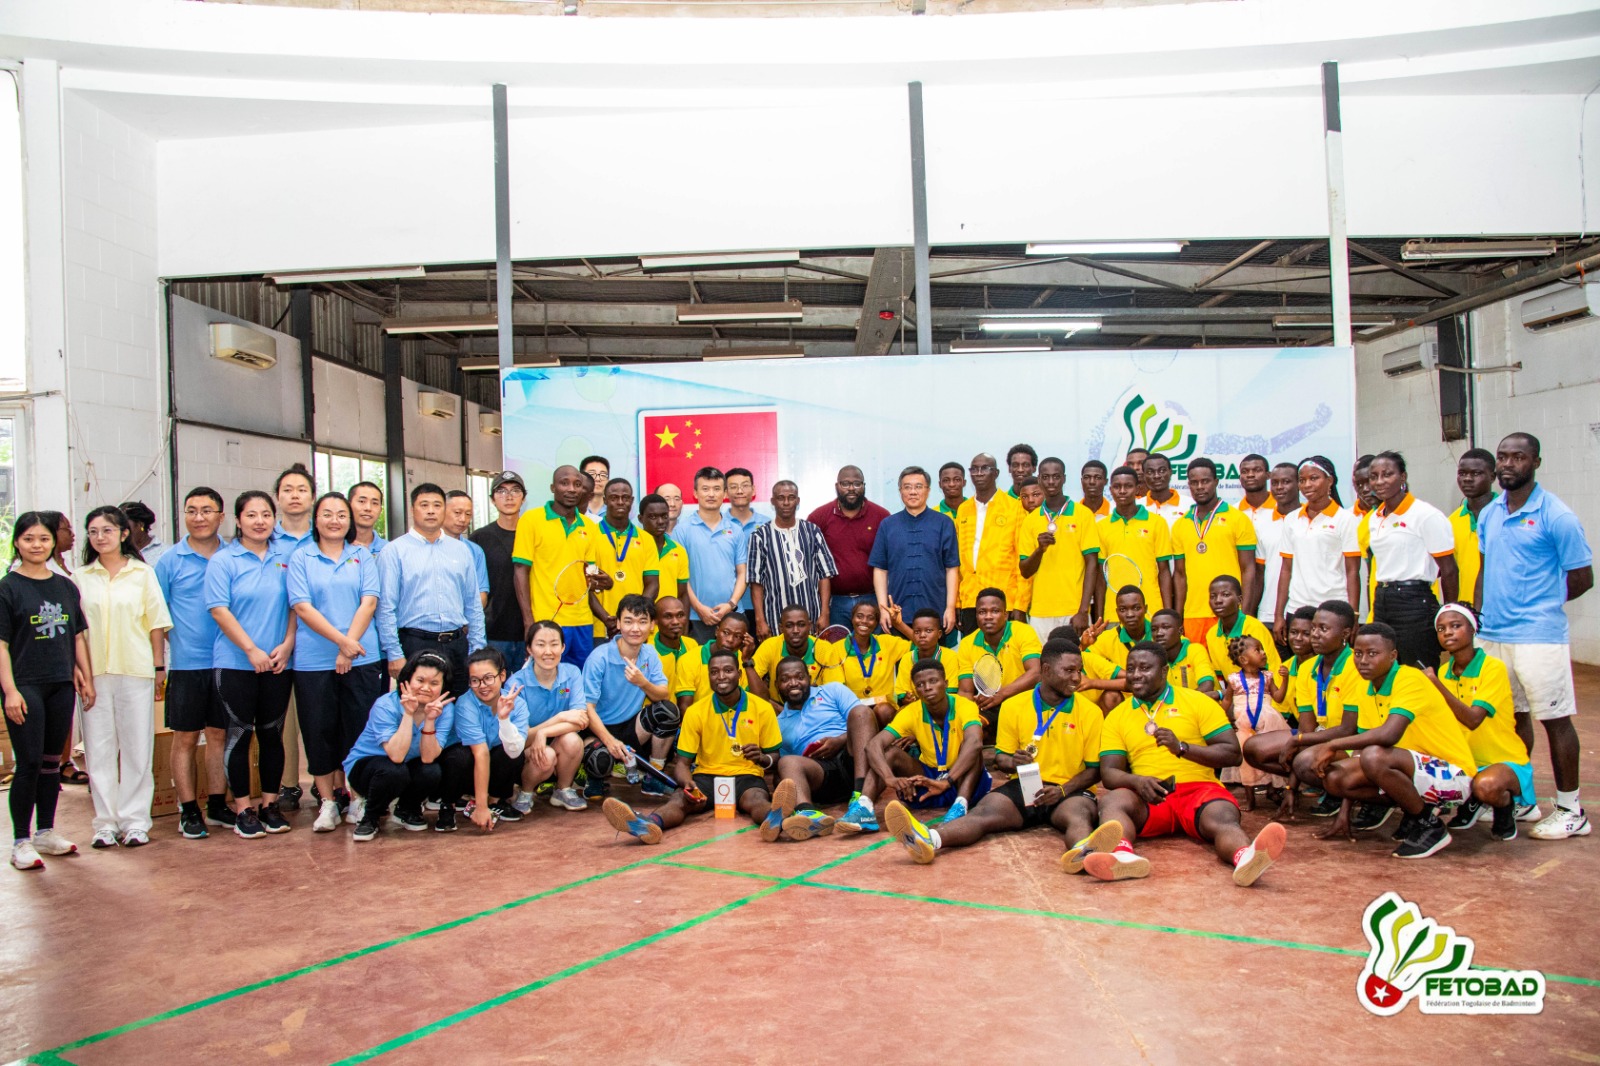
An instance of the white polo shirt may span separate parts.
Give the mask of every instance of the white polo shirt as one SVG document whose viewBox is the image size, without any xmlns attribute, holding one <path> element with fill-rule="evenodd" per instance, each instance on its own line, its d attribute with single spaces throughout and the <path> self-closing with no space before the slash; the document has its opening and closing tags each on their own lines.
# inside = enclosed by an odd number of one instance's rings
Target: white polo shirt
<svg viewBox="0 0 1600 1066">
<path fill-rule="evenodd" d="M 1283 542 L 1286 523 L 1282 515 L 1270 504 L 1260 508 L 1245 510 L 1256 530 L 1256 561 L 1262 565 L 1262 596 L 1256 617 L 1270 625 L 1276 618 L 1275 610 L 1281 572 L 1280 550 Z"/>
<path fill-rule="evenodd" d="M 1438 576 L 1437 558 L 1454 556 L 1454 533 L 1448 518 L 1437 508 L 1425 501 L 1417 500 L 1409 491 L 1391 513 L 1381 506 L 1363 518 L 1367 525 L 1375 575 L 1378 582 L 1410 581 L 1415 580 L 1434 582 Z"/>
<path fill-rule="evenodd" d="M 1324 511 L 1311 514 L 1305 505 L 1284 519 L 1278 554 L 1293 563 L 1286 609 L 1292 611 L 1304 606 L 1315 607 L 1328 600 L 1343 600 L 1347 598 L 1344 558 L 1360 558 L 1359 531 L 1360 521 L 1353 512 L 1330 500 Z"/>
<path fill-rule="evenodd" d="M 1178 490 L 1172 489 L 1173 494 L 1165 503 L 1158 503 L 1147 494 L 1138 501 L 1151 514 L 1159 514 L 1168 524 L 1169 528 L 1187 513 L 1194 503 Z"/>
</svg>

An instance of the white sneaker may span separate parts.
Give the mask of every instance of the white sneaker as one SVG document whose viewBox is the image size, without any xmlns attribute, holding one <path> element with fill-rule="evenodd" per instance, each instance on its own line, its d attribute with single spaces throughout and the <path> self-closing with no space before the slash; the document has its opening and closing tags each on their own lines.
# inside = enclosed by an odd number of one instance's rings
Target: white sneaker
<svg viewBox="0 0 1600 1066">
<path fill-rule="evenodd" d="M 366 810 L 366 802 L 364 798 L 352 792 L 349 806 L 344 819 L 346 823 L 354 825 L 359 823 Z"/>
<path fill-rule="evenodd" d="M 76 854 L 78 849 L 76 844 L 65 839 L 54 828 L 36 831 L 33 835 L 32 843 L 36 851 L 42 854 L 56 856 Z"/>
<path fill-rule="evenodd" d="M 96 831 L 91 842 L 91 847 L 98 849 L 108 849 L 118 846 L 118 840 L 114 829 L 104 828 Z"/>
<path fill-rule="evenodd" d="M 511 806 L 519 813 L 525 815 L 530 814 L 533 804 L 534 796 L 532 792 L 519 789 L 515 791 Z"/>
<path fill-rule="evenodd" d="M 149 844 L 148 836 L 144 831 L 135 829 L 127 832 L 122 836 L 121 841 L 122 846 L 127 847 L 139 847 Z"/>
<path fill-rule="evenodd" d="M 313 824 L 313 832 L 330 832 L 337 828 L 341 821 L 341 816 L 337 802 L 331 799 L 325 799 L 321 801 L 319 813 Z"/>
<path fill-rule="evenodd" d="M 437 812 L 441 806 L 440 800 L 430 799 L 423 804 L 424 810 L 431 812 Z"/>
<path fill-rule="evenodd" d="M 21 839 L 14 842 L 11 859 L 12 866 L 21 871 L 44 869 L 44 864 L 31 840 Z"/>
<path fill-rule="evenodd" d="M 1515 805 L 1515 819 L 1519 822 L 1537 822 L 1542 820 L 1544 816 L 1541 806 L 1536 802 L 1528 805 L 1520 804 Z"/>
<path fill-rule="evenodd" d="M 558 788 L 552 791 L 549 800 L 551 806 L 570 811 L 579 811 L 587 809 L 588 803 L 575 787 L 563 789 Z"/>
<path fill-rule="evenodd" d="M 1537 824 L 1529 833 L 1532 838 L 1544 840 L 1562 840 L 1570 837 L 1590 835 L 1591 826 L 1583 809 L 1574 811 L 1556 804 L 1552 813 Z"/>
</svg>

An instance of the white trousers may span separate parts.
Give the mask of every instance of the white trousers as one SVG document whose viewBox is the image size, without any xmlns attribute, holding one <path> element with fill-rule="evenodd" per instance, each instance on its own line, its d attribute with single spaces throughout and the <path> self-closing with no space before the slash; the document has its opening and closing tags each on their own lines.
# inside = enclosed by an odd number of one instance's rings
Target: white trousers
<svg viewBox="0 0 1600 1066">
<path fill-rule="evenodd" d="M 82 713 L 83 734 L 90 775 L 90 788 L 95 813 L 93 823 L 95 833 L 107 828 L 122 834 L 135 829 L 149 833 L 154 786 L 152 763 L 154 740 L 154 679 L 104 673 L 94 678 L 97 699 L 93 708 Z"/>
</svg>

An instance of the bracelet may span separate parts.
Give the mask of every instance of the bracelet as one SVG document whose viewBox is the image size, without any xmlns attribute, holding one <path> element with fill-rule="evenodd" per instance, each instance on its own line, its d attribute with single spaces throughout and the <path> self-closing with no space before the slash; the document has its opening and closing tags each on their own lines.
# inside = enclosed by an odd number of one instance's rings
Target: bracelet
<svg viewBox="0 0 1600 1066">
<path fill-rule="evenodd" d="M 431 736 L 436 735 L 437 731 L 436 729 L 432 730 L 424 729 L 420 731 L 420 735 L 425 736 Z"/>
<path fill-rule="evenodd" d="M 166 667 L 162 665 L 158 665 L 154 667 L 155 672 L 162 673 L 166 672 Z"/>
</svg>

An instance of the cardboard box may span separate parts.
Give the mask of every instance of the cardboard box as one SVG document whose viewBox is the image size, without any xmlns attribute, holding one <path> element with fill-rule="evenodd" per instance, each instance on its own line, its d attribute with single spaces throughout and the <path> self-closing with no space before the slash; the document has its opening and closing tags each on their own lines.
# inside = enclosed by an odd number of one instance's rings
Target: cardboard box
<svg viewBox="0 0 1600 1066">
<path fill-rule="evenodd" d="M 155 735 L 152 762 L 152 771 L 156 789 L 152 801 L 152 817 L 174 816 L 180 808 L 171 762 L 173 731 L 161 728 Z M 206 750 L 205 737 L 203 733 L 195 750 L 196 797 L 203 803 L 209 793 L 207 772 L 205 762 Z M 253 799 L 259 799 L 261 794 L 258 765 L 259 742 L 252 736 L 250 752 L 251 794 Z"/>
</svg>

